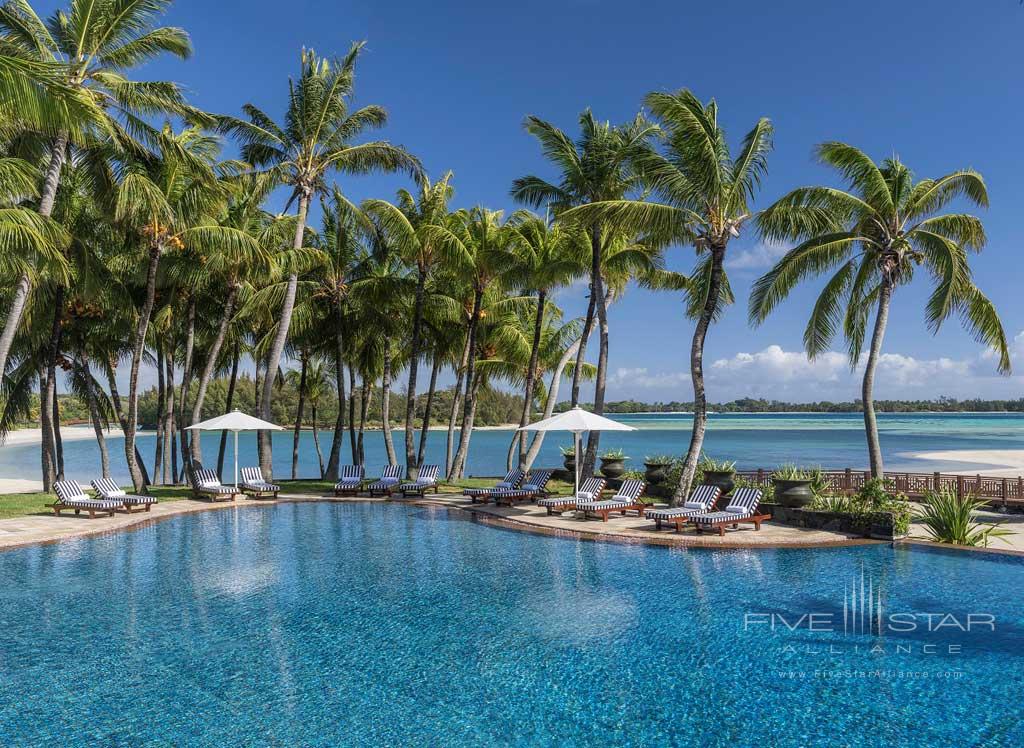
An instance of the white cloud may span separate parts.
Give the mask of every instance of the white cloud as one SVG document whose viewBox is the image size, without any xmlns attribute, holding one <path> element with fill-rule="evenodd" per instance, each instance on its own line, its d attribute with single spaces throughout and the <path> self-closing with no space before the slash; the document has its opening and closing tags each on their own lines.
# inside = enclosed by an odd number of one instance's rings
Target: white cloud
<svg viewBox="0 0 1024 748">
<path fill-rule="evenodd" d="M 788 250 L 787 246 L 771 242 L 761 242 L 752 248 L 742 251 L 726 260 L 726 268 L 733 270 L 761 270 L 769 268 L 775 264 Z"/>
<path fill-rule="evenodd" d="M 830 351 L 811 361 L 803 351 L 788 351 L 776 344 L 755 352 L 738 352 L 705 365 L 705 377 L 710 400 L 721 401 L 750 396 L 799 402 L 821 400 L 847 401 L 859 398 L 862 364 L 851 371 L 846 354 Z M 1020 373 L 1010 377 L 998 376 L 991 351 L 959 359 L 948 358 L 922 359 L 898 353 L 885 353 L 879 359 L 875 390 L 877 398 L 935 398 L 945 395 L 960 398 L 1018 398 L 1024 390 L 1024 377 Z M 687 401 L 693 398 L 688 370 L 655 372 L 643 367 L 617 369 L 609 379 L 610 397 Z M 1018 370 L 1024 365 L 1024 334 L 1023 330 L 1011 342 L 1011 354 Z"/>
</svg>

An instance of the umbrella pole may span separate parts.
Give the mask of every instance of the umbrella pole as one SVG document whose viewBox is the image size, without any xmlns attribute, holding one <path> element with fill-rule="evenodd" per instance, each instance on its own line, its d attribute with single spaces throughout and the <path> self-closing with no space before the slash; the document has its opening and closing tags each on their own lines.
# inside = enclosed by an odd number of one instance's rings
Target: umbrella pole
<svg viewBox="0 0 1024 748">
<path fill-rule="evenodd" d="M 237 493 L 238 486 L 238 431 L 234 431 L 234 486 Z"/>
<path fill-rule="evenodd" d="M 574 448 L 575 452 L 574 469 L 575 474 L 574 479 L 574 496 L 578 494 L 579 490 L 580 468 L 580 432 L 574 432 L 575 442 Z"/>
</svg>

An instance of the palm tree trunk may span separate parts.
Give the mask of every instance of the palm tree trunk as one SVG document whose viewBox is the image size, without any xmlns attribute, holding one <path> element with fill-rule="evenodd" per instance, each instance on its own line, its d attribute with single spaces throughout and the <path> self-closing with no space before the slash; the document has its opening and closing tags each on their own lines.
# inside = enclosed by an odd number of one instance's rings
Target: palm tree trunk
<svg viewBox="0 0 1024 748">
<path fill-rule="evenodd" d="M 296 299 L 298 278 L 297 274 L 291 273 L 289 278 L 276 334 L 269 353 L 260 406 L 260 418 L 270 421 L 273 395 L 274 375 L 279 366 L 287 340 Z M 309 192 L 302 190 L 299 197 L 298 210 L 298 218 L 293 244 L 293 250 L 302 249 L 310 196 Z M 261 469 L 267 480 L 272 480 L 272 447 L 270 434 L 264 432 L 259 441 L 259 460 Z"/>
<path fill-rule="evenodd" d="M 217 366 L 221 349 L 225 340 L 233 313 L 238 291 L 238 285 L 231 283 L 214 341 L 208 352 L 204 366 L 200 376 L 197 394 L 193 406 L 190 421 L 194 424 L 201 420 L 202 409 L 209 383 Z M 191 431 L 192 439 L 190 447 L 190 453 L 194 459 L 202 461 L 200 437 L 200 431 Z"/>
<path fill-rule="evenodd" d="M 301 357 L 301 367 L 296 418 L 294 428 L 291 473 L 292 480 L 297 480 L 297 476 L 299 453 L 299 446 L 305 402 L 305 398 L 308 364 L 308 360 L 304 352 Z"/>
<path fill-rule="evenodd" d="M 409 365 L 409 374 L 406 398 L 405 431 L 406 470 L 410 478 L 415 478 L 418 472 L 418 467 L 414 428 L 416 401 L 416 392 L 421 341 L 421 334 L 423 310 L 427 272 L 425 268 L 419 267 L 414 305 L 412 325 L 411 350 Z"/>
<path fill-rule="evenodd" d="M 609 347 L 609 331 L 607 315 L 607 300 L 604 293 L 601 263 L 602 240 L 600 228 L 594 228 L 591 233 L 592 255 L 591 279 L 599 330 L 599 353 L 594 392 L 594 403 L 593 412 L 598 415 L 603 415 L 607 374 Z M 590 478 L 593 474 L 601 435 L 601 431 L 590 431 L 582 469 L 583 480 Z"/>
<path fill-rule="evenodd" d="M 54 391 L 53 402 L 53 420 L 54 448 L 57 480 L 64 480 L 65 476 L 64 465 L 63 445 L 61 431 L 61 415 L 59 401 Z"/>
<path fill-rule="evenodd" d="M 460 442 L 453 469 L 455 477 L 449 480 L 457 480 L 463 478 L 474 424 L 478 401 L 477 395 L 482 384 L 482 377 L 474 375 L 471 386 L 467 386 L 465 405 L 465 414 L 460 435 Z M 467 379 L 467 385 L 471 381 Z"/>
<path fill-rule="evenodd" d="M 352 459 L 354 464 L 359 464 L 355 430 L 355 418 L 356 414 L 355 407 L 356 377 L 354 365 L 348 366 L 349 380 L 349 385 L 350 395 L 348 401 L 348 428 Z"/>
<path fill-rule="evenodd" d="M 42 436 L 44 456 L 43 489 L 47 492 L 51 490 L 54 481 L 60 479 L 57 458 L 57 431 L 60 425 L 53 420 L 56 409 L 56 363 L 60 350 L 62 334 L 62 317 L 65 295 L 64 286 L 56 285 L 50 338 L 45 353 L 45 359 L 47 387 L 41 394 L 41 410 L 47 414 L 48 423 L 44 427 Z"/>
<path fill-rule="evenodd" d="M 44 179 L 38 213 L 45 217 L 51 217 L 63 166 L 66 160 L 68 137 L 65 133 L 59 133 L 51 145 L 48 166 Z M 6 364 L 13 341 L 19 327 L 31 288 L 31 279 L 26 273 L 19 277 L 15 290 L 15 294 L 0 336 L 0 377 L 6 370 Z"/>
<path fill-rule="evenodd" d="M 354 458 L 354 462 L 359 465 L 365 465 L 364 439 L 369 403 L 372 396 L 372 392 L 371 383 L 364 377 L 362 383 L 360 406 L 360 414 L 357 441 L 357 453 Z"/>
<path fill-rule="evenodd" d="M 862 385 L 862 399 L 864 411 L 864 420 L 872 478 L 884 478 L 884 466 L 874 406 L 873 393 L 874 379 L 887 324 L 893 289 L 889 276 L 885 274 L 880 289 L 877 312 L 868 359 L 865 368 Z"/>
<path fill-rule="evenodd" d="M 163 483 L 167 484 L 175 481 L 178 473 L 177 468 L 177 455 L 175 411 L 174 360 L 175 347 L 172 341 L 165 358 L 167 394 L 164 415 L 165 420 L 164 437 L 164 452 L 165 456 L 163 468 Z"/>
<path fill-rule="evenodd" d="M 87 404 L 101 458 L 101 470 L 102 478 L 110 479 L 110 465 L 109 454 L 103 430 L 103 426 L 88 360 L 83 358 L 80 363 L 80 375 L 83 380 L 86 393 Z"/>
<path fill-rule="evenodd" d="M 311 413 L 314 445 L 318 457 L 319 469 L 319 475 L 320 479 L 324 479 L 325 469 L 324 462 L 318 435 L 318 426 L 317 405 L 314 400 L 311 404 Z"/>
<path fill-rule="evenodd" d="M 391 360 L 390 341 L 385 339 L 382 384 L 382 430 L 389 464 L 394 465 L 398 463 L 392 437 L 390 419 Z"/>
<path fill-rule="evenodd" d="M 529 424 L 529 419 L 532 408 L 534 390 L 538 364 L 546 298 L 546 292 L 542 290 L 538 292 L 536 316 L 530 357 L 524 391 L 524 401 L 520 424 L 521 428 Z M 521 470 L 525 463 L 527 451 L 526 441 L 521 432 L 517 432 L 519 451 L 518 465 Z"/>
<path fill-rule="evenodd" d="M 240 354 L 238 342 L 235 342 L 232 358 L 232 364 L 229 381 L 226 399 L 226 411 L 230 413 L 233 410 L 234 398 L 236 388 Z M 218 463 L 217 474 L 222 476 L 228 436 L 228 431 L 224 430 L 221 433 L 218 455 Z"/>
<path fill-rule="evenodd" d="M 702 449 L 707 419 L 707 407 L 703 369 L 703 354 L 706 336 L 717 309 L 721 288 L 725 247 L 712 247 L 712 268 L 707 297 L 693 335 L 691 346 L 691 374 L 694 392 L 694 408 L 692 434 L 681 477 L 672 499 L 672 506 L 680 506 L 689 495 Z"/>
<path fill-rule="evenodd" d="M 154 463 L 153 478 L 154 484 L 159 484 L 161 480 L 162 467 L 164 462 L 164 437 L 166 421 L 165 417 L 166 389 L 164 357 L 163 346 L 158 344 L 156 348 L 158 381 L 157 388 L 157 422 L 156 437 L 154 449 Z"/>
<path fill-rule="evenodd" d="M 476 408 L 476 400 L 475 396 L 478 389 L 478 384 L 475 380 L 475 371 L 477 334 L 482 304 L 483 290 L 478 288 L 474 294 L 474 303 L 470 322 L 468 340 L 468 349 L 469 353 L 466 368 L 466 386 L 459 445 L 451 471 L 448 477 L 449 481 L 462 477 L 468 450 L 470 433 Z"/>
<path fill-rule="evenodd" d="M 44 490 L 50 490 L 55 479 L 55 473 L 53 449 L 52 416 L 52 408 L 45 407 L 48 400 L 47 393 L 49 385 L 48 367 L 44 364 L 40 364 L 38 374 L 40 399 L 39 420 L 41 435 L 41 446 L 40 450 L 41 462 L 41 470 Z"/>
<path fill-rule="evenodd" d="M 15 289 L 14 297 L 5 322 L 3 330 L 0 334 L 0 373 L 5 371 L 6 364 L 13 341 L 18 330 L 31 288 L 30 277 L 26 274 L 21 274 Z"/>
<path fill-rule="evenodd" d="M 563 373 L 569 361 L 574 358 L 582 342 L 582 338 L 571 345 L 563 354 L 552 374 L 551 382 L 548 389 L 548 395 L 542 419 L 551 418 L 556 403 Z M 529 470 L 538 455 L 544 440 L 544 432 L 537 432 L 530 445 L 525 462 L 522 469 Z"/>
<path fill-rule="evenodd" d="M 453 461 L 454 443 L 454 432 L 461 401 L 461 395 L 469 354 L 469 337 L 467 332 L 466 342 L 457 372 L 457 378 L 453 387 L 452 404 L 450 413 L 447 433 L 445 475 L 450 473 Z"/>
<path fill-rule="evenodd" d="M 133 347 L 129 380 L 128 404 L 125 429 L 125 453 L 131 477 L 136 491 L 142 493 L 148 490 L 143 478 L 141 461 L 137 459 L 136 440 L 136 433 L 138 418 L 138 377 L 144 351 L 148 327 L 155 300 L 157 270 L 161 254 L 161 246 L 155 246 L 150 249 L 144 301 L 133 337 Z"/>
<path fill-rule="evenodd" d="M 594 328 L 596 309 L 596 296 L 591 282 L 590 291 L 590 298 L 584 324 L 584 333 L 581 339 L 581 343 L 577 352 L 572 382 L 570 407 L 576 407 L 579 402 L 582 371 L 587 345 Z"/>
<path fill-rule="evenodd" d="M 344 354 L 344 341 L 342 329 L 342 314 L 340 305 L 335 304 L 335 381 L 338 400 L 338 408 L 325 478 L 337 481 L 340 470 L 340 454 L 345 432 L 345 419 L 346 396 Z"/>
<path fill-rule="evenodd" d="M 185 351 L 182 374 L 182 381 L 179 394 L 175 419 L 177 428 L 182 460 L 182 471 L 188 467 L 190 461 L 189 444 L 189 436 L 184 429 L 190 424 L 186 422 L 185 416 L 192 375 L 195 335 L 195 327 L 197 300 L 195 293 L 190 293 L 186 316 L 186 328 Z"/>
<path fill-rule="evenodd" d="M 425 452 L 427 443 L 427 439 L 430 432 L 430 425 L 438 375 L 442 364 L 442 360 L 440 356 L 435 355 L 433 362 L 430 381 L 425 406 L 424 413 L 420 435 L 417 459 L 417 465 L 423 465 L 425 458 Z"/>
<path fill-rule="evenodd" d="M 118 420 L 123 433 L 127 434 L 127 422 L 116 380 L 116 362 L 111 355 L 106 371 L 111 397 Z M 143 458 L 137 444 L 134 450 L 136 461 L 142 474 L 144 482 L 148 485 L 150 481 L 148 475 Z"/>
</svg>

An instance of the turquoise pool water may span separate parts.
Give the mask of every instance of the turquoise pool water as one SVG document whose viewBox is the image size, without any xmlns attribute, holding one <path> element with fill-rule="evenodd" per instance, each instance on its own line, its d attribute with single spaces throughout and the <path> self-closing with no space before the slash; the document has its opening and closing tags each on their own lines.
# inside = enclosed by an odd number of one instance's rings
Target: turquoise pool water
<svg viewBox="0 0 1024 748">
<path fill-rule="evenodd" d="M 872 546 L 825 550 L 691 551 L 541 537 L 489 527 L 446 512 L 394 505 L 295 504 L 211 512 L 173 519 L 130 532 L 0 553 L 0 746 L 636 746 L 671 745 L 716 746 L 1018 746 L 1024 743 L 1021 696 L 1024 691 L 1024 565 L 1014 558 Z M 860 628 L 860 582 L 883 606 L 884 630 Z M 892 613 L 947 624 L 893 632 Z"/>
<path fill-rule="evenodd" d="M 773 467 L 788 462 L 839 468 L 864 468 L 867 461 L 862 415 L 858 414 L 720 414 L 712 415 L 704 448 L 717 458 L 736 460 L 741 468 Z M 879 419 L 881 441 L 888 469 L 930 472 L 936 470 L 977 469 L 984 473 L 985 466 L 964 462 L 936 462 L 914 458 L 915 452 L 1024 448 L 1024 414 L 880 414 Z M 683 455 L 689 442 L 692 419 L 686 414 L 639 414 L 615 416 L 639 430 L 604 434 L 602 448 L 623 448 L 630 457 L 629 466 L 641 470 L 645 455 Z M 503 475 L 511 430 L 486 430 L 473 433 L 468 465 L 470 475 Z M 0 446 L 0 477 L 40 479 L 39 446 Z M 66 475 L 87 482 L 100 474 L 99 452 L 93 440 L 65 442 Z M 279 432 L 274 439 L 275 476 L 290 476 L 292 434 Z M 537 462 L 541 467 L 561 464 L 559 446 L 572 444 L 569 434 L 548 434 Z M 378 470 L 387 460 L 381 431 L 366 434 L 366 463 L 369 471 Z M 311 432 L 304 432 L 300 449 L 299 477 L 314 477 L 318 470 Z M 123 438 L 109 439 L 113 477 L 124 483 L 130 483 L 123 455 Z M 446 431 L 433 431 L 428 438 L 427 461 L 444 465 Z M 240 464 L 257 464 L 255 435 L 243 434 L 240 438 Z M 215 466 L 220 435 L 203 436 L 204 461 Z M 139 438 L 140 450 L 151 466 L 155 443 L 151 434 Z M 321 444 L 326 455 L 334 432 L 321 433 Z M 404 432 L 395 431 L 396 448 L 403 454 Z M 344 461 L 352 461 L 347 439 L 342 454 Z M 226 453 L 230 465 L 231 449 Z"/>
</svg>

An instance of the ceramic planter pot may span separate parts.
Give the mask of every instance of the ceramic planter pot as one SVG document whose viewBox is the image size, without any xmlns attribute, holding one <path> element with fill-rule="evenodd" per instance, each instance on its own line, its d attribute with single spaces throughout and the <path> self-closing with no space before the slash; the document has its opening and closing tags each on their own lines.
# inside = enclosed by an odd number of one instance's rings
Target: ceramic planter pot
<svg viewBox="0 0 1024 748">
<path fill-rule="evenodd" d="M 671 463 L 651 463 L 645 462 L 645 481 L 650 485 L 658 485 L 666 481 L 669 468 L 671 467 Z"/>
<path fill-rule="evenodd" d="M 710 485 L 719 487 L 723 497 L 728 495 L 732 491 L 735 486 L 735 471 L 731 470 L 727 471 L 704 471 L 704 483 Z"/>
<path fill-rule="evenodd" d="M 571 474 L 575 476 L 575 467 L 576 463 L 574 454 L 573 456 L 565 455 L 563 458 L 563 466 L 566 471 Z"/>
<path fill-rule="evenodd" d="M 812 480 L 786 480 L 773 478 L 775 501 L 783 506 L 796 508 L 808 506 L 813 500 L 813 493 L 811 489 Z"/>
<path fill-rule="evenodd" d="M 600 470 L 602 475 L 606 478 L 613 480 L 620 478 L 625 471 L 625 458 L 606 458 L 602 457 Z"/>
</svg>

